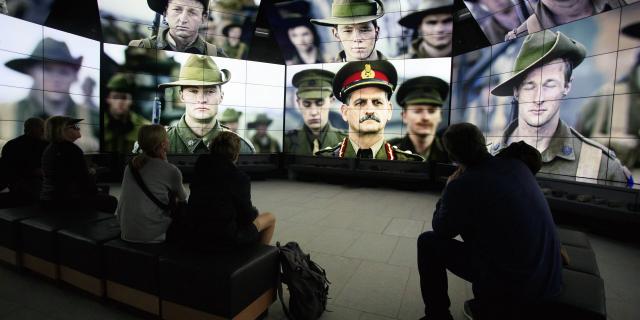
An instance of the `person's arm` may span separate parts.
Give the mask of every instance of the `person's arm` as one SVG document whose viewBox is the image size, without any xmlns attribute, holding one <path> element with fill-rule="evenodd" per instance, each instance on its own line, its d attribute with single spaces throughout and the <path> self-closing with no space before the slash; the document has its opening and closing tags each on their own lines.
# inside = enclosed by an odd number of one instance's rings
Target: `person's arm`
<svg viewBox="0 0 640 320">
<path fill-rule="evenodd" d="M 473 194 L 474 190 L 464 190 L 465 184 L 456 179 L 449 182 L 445 188 L 442 196 L 437 203 L 432 222 L 432 227 L 435 233 L 441 236 L 449 238 L 455 237 L 463 232 L 469 218 L 470 211 L 473 205 L 473 200 L 467 196 Z"/>
<path fill-rule="evenodd" d="M 247 224 L 251 223 L 255 220 L 258 215 L 258 209 L 252 205 L 251 198 L 251 192 L 250 179 L 244 174 L 240 173 L 238 176 L 238 192 L 236 201 L 237 215 L 237 219 L 238 223 L 243 224 Z"/>
<path fill-rule="evenodd" d="M 93 194 L 97 193 L 97 187 L 94 178 L 90 173 L 82 150 L 78 146 L 74 145 L 69 145 L 66 151 L 69 158 L 67 159 L 68 163 L 68 168 L 73 172 L 72 175 L 77 185 L 79 191 L 85 194 Z"/>
<path fill-rule="evenodd" d="M 183 184 L 183 180 L 181 171 L 177 167 L 173 166 L 174 171 L 171 176 L 170 186 L 171 194 L 175 196 L 178 202 L 182 202 L 186 201 L 187 197 L 186 191 Z"/>
</svg>

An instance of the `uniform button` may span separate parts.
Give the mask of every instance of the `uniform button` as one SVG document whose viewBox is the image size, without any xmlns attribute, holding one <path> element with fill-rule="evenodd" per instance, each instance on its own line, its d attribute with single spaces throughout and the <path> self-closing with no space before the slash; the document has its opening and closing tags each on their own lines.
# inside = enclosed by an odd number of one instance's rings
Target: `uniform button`
<svg viewBox="0 0 640 320">
<path fill-rule="evenodd" d="M 194 144 L 194 140 L 189 140 L 188 143 L 189 146 L 192 146 Z"/>
</svg>

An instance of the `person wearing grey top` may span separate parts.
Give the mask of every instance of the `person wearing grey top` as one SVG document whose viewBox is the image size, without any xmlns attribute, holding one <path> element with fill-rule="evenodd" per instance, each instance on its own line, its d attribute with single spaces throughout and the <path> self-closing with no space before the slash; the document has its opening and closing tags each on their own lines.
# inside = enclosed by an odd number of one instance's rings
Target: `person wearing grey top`
<svg viewBox="0 0 640 320">
<path fill-rule="evenodd" d="M 162 203 L 169 204 L 171 200 L 186 201 L 186 192 L 182 183 L 182 175 L 178 168 L 166 161 L 166 156 L 169 146 L 168 136 L 163 126 L 159 125 L 146 125 L 139 130 L 138 141 L 144 154 L 136 156 L 126 168 L 123 179 L 121 193 L 116 212 L 121 228 L 121 238 L 126 241 L 142 243 L 160 243 L 165 241 L 167 232 L 172 221 L 169 210 L 162 209 L 148 197 L 136 181 L 132 170 L 137 170 L 143 182 L 152 194 Z"/>
</svg>

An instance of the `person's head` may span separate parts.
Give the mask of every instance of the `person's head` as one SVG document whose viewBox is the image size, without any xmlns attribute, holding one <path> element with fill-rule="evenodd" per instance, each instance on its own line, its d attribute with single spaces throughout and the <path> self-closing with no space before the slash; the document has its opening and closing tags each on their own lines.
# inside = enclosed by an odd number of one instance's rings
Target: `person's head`
<svg viewBox="0 0 640 320">
<path fill-rule="evenodd" d="M 439 78 L 431 76 L 420 76 L 405 81 L 397 90 L 396 99 L 402 108 L 402 119 L 407 128 L 407 133 L 421 137 L 432 136 L 436 134 L 436 131 L 442 119 L 442 106 L 447 98 L 449 89 L 449 84 L 445 81 Z"/>
<path fill-rule="evenodd" d="M 227 108 L 221 115 L 218 120 L 219 120 L 221 124 L 228 128 L 230 130 L 237 133 L 239 128 L 239 120 L 243 113 L 232 108 Z"/>
<path fill-rule="evenodd" d="M 233 24 L 228 25 L 224 28 L 223 28 L 222 32 L 225 37 L 227 37 L 227 40 L 230 46 L 234 47 L 238 45 L 240 43 L 242 35 L 243 29 L 241 25 L 233 23 Z"/>
<path fill-rule="evenodd" d="M 335 100 L 332 91 L 332 82 L 335 74 L 327 70 L 315 69 L 309 69 L 298 72 L 293 78 L 291 83 L 297 88 L 296 95 L 296 107 L 302 116 L 304 124 L 313 131 L 320 131 L 328 122 L 330 109 Z"/>
<path fill-rule="evenodd" d="M 441 106 L 428 104 L 411 104 L 402 109 L 402 119 L 407 128 L 407 134 L 422 137 L 435 135 L 438 127 L 442 119 L 442 110 Z"/>
<path fill-rule="evenodd" d="M 373 54 L 380 30 L 375 19 L 372 21 L 354 24 L 337 25 L 332 28 L 332 34 L 335 39 L 340 42 L 344 50 L 347 61 L 364 60 L 368 59 Z"/>
<path fill-rule="evenodd" d="M 138 132 L 138 144 L 145 155 L 154 158 L 164 158 L 169 149 L 169 144 L 168 135 L 164 126 L 156 124 L 153 124 L 141 126 Z"/>
<path fill-rule="evenodd" d="M 118 118 L 128 115 L 128 114 L 133 103 L 133 98 L 132 94 L 135 90 L 133 82 L 128 79 L 124 74 L 116 74 L 111 78 L 107 84 L 108 94 L 107 92 L 106 102 L 108 106 L 108 111 L 113 117 Z"/>
<path fill-rule="evenodd" d="M 316 39 L 313 31 L 310 26 L 306 25 L 298 25 L 292 27 L 288 29 L 287 33 L 290 41 L 294 47 L 298 52 L 304 52 L 308 51 L 315 46 Z"/>
<path fill-rule="evenodd" d="M 584 6 L 591 6 L 592 4 L 590 0 L 540 0 L 544 6 L 550 10 L 553 14 L 563 16 L 573 16 L 576 10 L 580 9 Z"/>
<path fill-rule="evenodd" d="M 443 144 L 450 158 L 454 161 L 465 166 L 469 166 L 477 163 L 484 159 L 490 155 L 486 147 L 486 141 L 484 136 L 478 127 L 470 123 L 457 123 L 448 127 L 443 136 Z"/>
<path fill-rule="evenodd" d="M 259 113 L 258 115 L 257 113 L 255 120 L 249 123 L 248 122 L 247 128 L 250 129 L 255 129 L 258 136 L 264 136 L 267 134 L 267 130 L 273 121 L 266 113 Z"/>
<path fill-rule="evenodd" d="M 205 122 L 210 122 L 214 120 L 217 113 L 219 104 L 223 101 L 224 94 L 220 85 L 213 86 L 180 86 L 180 99 L 185 105 L 185 115 L 193 120 Z"/>
<path fill-rule="evenodd" d="M 392 104 L 387 91 L 375 86 L 372 86 L 354 90 L 347 95 L 345 101 L 341 107 L 342 119 L 348 123 L 350 131 L 365 134 L 374 134 L 383 132 L 387 122 L 391 119 L 392 113 Z"/>
<path fill-rule="evenodd" d="M 452 44 L 453 24 L 453 15 L 449 12 L 441 12 L 426 15 L 422 20 L 418 30 L 419 33 L 422 37 L 426 44 L 434 48 L 440 49 L 444 49 Z"/>
<path fill-rule="evenodd" d="M 204 5 L 209 3 L 207 1 L 189 0 L 168 0 L 164 15 L 169 26 L 169 32 L 174 38 L 189 39 L 195 39 L 201 26 L 206 20 L 208 8 Z"/>
<path fill-rule="evenodd" d="M 24 128 L 23 126 L 24 133 L 25 135 L 39 139 L 43 139 L 44 137 L 44 122 L 41 118 L 33 117 L 28 119 L 24 122 Z"/>
<path fill-rule="evenodd" d="M 70 117 L 64 116 L 53 116 L 48 118 L 45 122 L 45 139 L 52 143 L 56 143 L 66 141 L 73 142 L 82 137 L 81 136 L 79 123 L 83 119 L 75 119 Z"/>
<path fill-rule="evenodd" d="M 223 131 L 213 138 L 209 145 L 210 153 L 216 155 L 233 162 L 237 161 L 240 151 L 241 141 L 240 137 L 236 134 L 228 131 Z"/>
<path fill-rule="evenodd" d="M 60 102 L 64 101 L 69 98 L 70 89 L 72 84 L 78 80 L 77 74 L 78 72 L 78 67 L 69 64 L 50 61 L 44 61 L 44 64 L 35 64 L 27 69 L 27 74 L 33 78 L 33 82 L 32 89 L 41 90 L 44 97 L 45 101 Z"/>
<path fill-rule="evenodd" d="M 513 93 L 514 99 L 518 101 L 518 117 L 528 125 L 534 127 L 541 127 L 558 121 L 560 108 L 562 101 L 571 89 L 572 77 L 572 67 L 570 62 L 565 59 L 555 59 L 546 64 L 533 68 L 524 75 L 522 81 L 513 88 Z"/>
</svg>

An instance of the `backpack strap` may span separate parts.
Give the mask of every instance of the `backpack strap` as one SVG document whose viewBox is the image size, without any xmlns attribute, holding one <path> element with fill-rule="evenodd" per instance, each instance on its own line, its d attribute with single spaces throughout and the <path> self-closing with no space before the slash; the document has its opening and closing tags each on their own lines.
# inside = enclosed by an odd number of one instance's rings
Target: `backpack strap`
<svg viewBox="0 0 640 320">
<path fill-rule="evenodd" d="M 278 274 L 278 281 L 277 289 L 278 297 L 281 301 L 282 309 L 284 312 L 287 319 L 291 320 L 295 320 L 290 314 L 288 308 L 285 303 L 283 295 L 282 278 L 282 273 L 281 270 Z M 282 258 L 282 254 L 280 242 L 278 242 L 280 241 L 276 242 L 276 246 L 278 249 L 280 257 L 281 260 Z"/>
<path fill-rule="evenodd" d="M 169 205 L 163 203 L 152 194 L 146 185 L 143 181 L 141 176 L 138 170 L 136 170 L 133 166 L 131 161 L 129 164 L 129 168 L 136 181 L 138 185 L 150 200 L 151 200 L 159 207 L 164 210 L 169 210 L 171 209 Z"/>
</svg>

